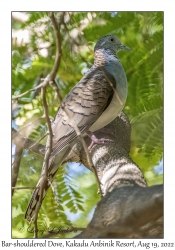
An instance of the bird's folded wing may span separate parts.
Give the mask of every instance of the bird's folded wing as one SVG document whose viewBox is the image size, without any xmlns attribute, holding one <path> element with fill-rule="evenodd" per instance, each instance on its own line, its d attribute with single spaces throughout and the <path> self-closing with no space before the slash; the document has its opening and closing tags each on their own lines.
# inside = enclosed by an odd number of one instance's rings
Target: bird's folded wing
<svg viewBox="0 0 175 250">
<path fill-rule="evenodd" d="M 77 134 L 74 129 L 76 125 L 82 134 L 88 130 L 92 125 L 100 116 L 104 110 L 108 107 L 113 96 L 113 90 L 108 81 L 109 78 L 115 86 L 115 81 L 112 76 L 108 75 L 108 79 L 106 79 L 101 69 L 97 68 L 91 68 L 81 80 L 71 91 L 67 96 L 58 111 L 52 124 L 53 138 L 53 149 L 52 156 L 54 156 L 60 152 L 63 148 L 77 138 Z"/>
</svg>

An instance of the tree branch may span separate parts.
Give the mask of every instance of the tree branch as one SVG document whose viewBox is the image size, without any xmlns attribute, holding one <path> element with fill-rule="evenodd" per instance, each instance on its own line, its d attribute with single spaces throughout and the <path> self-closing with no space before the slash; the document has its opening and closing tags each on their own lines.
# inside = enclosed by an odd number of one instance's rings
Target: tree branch
<svg viewBox="0 0 175 250">
<path fill-rule="evenodd" d="M 56 40 L 56 54 L 54 66 L 50 74 L 50 81 L 53 81 L 58 71 L 61 59 L 62 54 L 61 45 L 60 27 L 60 26 L 58 22 L 57 23 L 53 12 L 50 12 L 49 16 L 50 16 L 53 26 Z"/>
<path fill-rule="evenodd" d="M 25 92 L 16 96 L 13 96 L 12 99 L 13 100 L 17 99 L 25 95 L 38 89 L 41 88 L 43 83 L 40 84 L 36 87 Z"/>
<path fill-rule="evenodd" d="M 55 62 L 53 68 L 51 72 L 46 78 L 43 82 L 42 86 L 41 91 L 42 100 L 44 108 L 44 116 L 46 119 L 47 124 L 49 132 L 47 146 L 45 155 L 44 160 L 44 168 L 43 166 L 44 171 L 41 177 L 40 190 L 40 194 L 39 201 L 36 207 L 36 211 L 35 214 L 32 219 L 33 219 L 34 225 L 34 235 L 36 239 L 37 237 L 37 231 L 38 233 L 37 226 L 37 220 L 38 214 L 42 201 L 44 187 L 48 177 L 48 173 L 49 161 L 52 150 L 52 140 L 53 136 L 51 124 L 49 117 L 47 101 L 46 100 L 46 88 L 49 82 L 53 82 L 59 67 L 61 58 L 61 51 L 60 32 L 59 27 L 56 22 L 53 12 L 51 12 L 50 15 L 54 29 L 54 31 L 56 38 L 56 57 Z"/>
<path fill-rule="evenodd" d="M 12 190 L 16 190 L 25 189 L 35 189 L 36 187 L 29 186 L 26 186 L 22 187 L 12 187 Z"/>
<path fill-rule="evenodd" d="M 23 96 L 28 93 L 40 88 L 41 88 L 41 92 L 42 100 L 44 108 L 44 116 L 46 120 L 48 126 L 49 134 L 48 138 L 48 142 L 44 159 L 44 165 L 45 163 L 44 171 L 41 177 L 41 183 L 40 190 L 41 192 L 39 201 L 37 206 L 36 207 L 36 212 L 34 216 L 33 215 L 33 219 L 35 230 L 35 237 L 37 237 L 37 220 L 38 214 L 42 200 L 42 196 L 44 188 L 44 186 L 47 180 L 48 174 L 48 169 L 49 161 L 52 150 L 52 140 L 53 136 L 52 132 L 51 123 L 49 118 L 48 107 L 46 99 L 46 87 L 47 87 L 49 83 L 56 89 L 57 84 L 54 84 L 54 79 L 57 73 L 60 64 L 61 58 L 61 46 L 60 31 L 60 27 L 58 23 L 57 23 L 53 12 L 50 12 L 49 16 L 50 16 L 53 25 L 56 41 L 56 53 L 55 62 L 52 70 L 49 75 L 45 78 L 43 82 L 36 87 L 21 94 L 17 96 L 13 97 L 13 99 L 17 99 Z M 22 142 L 23 147 L 26 143 L 26 139 L 25 141 L 24 138 L 20 138 L 20 143 Z M 36 143 L 31 146 L 33 146 L 33 150 L 39 145 Z M 17 138 L 15 143 L 19 143 L 19 139 Z M 19 168 L 19 160 L 16 165 L 18 165 L 18 170 Z M 11 185 L 13 186 L 14 187 L 16 183 Z M 58 88 L 57 90 L 57 96 L 58 94 Z M 12 193 L 13 191 L 15 189 L 12 189 Z M 30 142 L 31 145 L 31 141 L 27 141 Z M 21 146 L 20 149 L 21 151 Z"/>
<path fill-rule="evenodd" d="M 23 148 L 16 146 L 15 158 L 14 161 L 12 169 L 12 186 L 15 187 L 17 181 L 19 170 L 21 158 L 23 152 Z M 14 192 L 14 188 L 12 191 L 12 196 Z"/>
<path fill-rule="evenodd" d="M 74 238 L 143 238 L 163 238 L 163 227 L 162 223 L 163 211 L 163 185 L 156 185 L 158 186 L 146 187 L 135 186 L 131 187 L 125 186 L 120 188 L 116 187 L 112 192 L 108 192 L 102 199 L 98 204 L 94 214 L 93 218 L 86 229 L 81 233 Z"/>
</svg>

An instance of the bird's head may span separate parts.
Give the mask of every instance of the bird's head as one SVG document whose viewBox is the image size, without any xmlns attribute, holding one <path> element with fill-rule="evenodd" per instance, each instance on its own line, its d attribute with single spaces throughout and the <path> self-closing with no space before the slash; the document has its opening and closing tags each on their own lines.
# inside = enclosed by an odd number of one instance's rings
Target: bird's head
<svg viewBox="0 0 175 250">
<path fill-rule="evenodd" d="M 112 35 L 108 35 L 101 37 L 96 44 L 94 49 L 94 53 L 97 50 L 101 49 L 110 50 L 114 52 L 115 53 L 119 52 L 121 50 L 131 50 L 130 48 L 122 44 L 118 38 L 116 36 Z"/>
</svg>

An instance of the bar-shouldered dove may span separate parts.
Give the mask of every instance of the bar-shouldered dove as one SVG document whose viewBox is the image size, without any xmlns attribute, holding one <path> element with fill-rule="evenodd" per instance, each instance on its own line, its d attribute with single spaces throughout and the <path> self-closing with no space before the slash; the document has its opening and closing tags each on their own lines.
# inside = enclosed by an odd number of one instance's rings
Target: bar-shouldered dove
<svg viewBox="0 0 175 250">
<path fill-rule="evenodd" d="M 75 125 L 77 126 L 82 135 L 85 134 L 89 135 L 94 143 L 104 143 L 105 139 L 97 139 L 92 133 L 107 125 L 116 118 L 123 108 L 127 97 L 127 81 L 125 72 L 120 61 L 115 54 L 121 50 L 129 50 L 131 49 L 121 44 L 120 40 L 116 37 L 112 35 L 106 35 L 99 39 L 95 46 L 94 50 L 95 56 L 93 65 L 66 97 L 59 108 L 52 124 L 53 137 L 52 150 L 48 168 L 48 179 L 46 182 L 44 187 L 41 201 L 43 200 L 50 185 L 60 165 L 72 147 L 78 139 L 77 133 L 75 131 Z M 37 184 L 27 208 L 25 216 L 26 220 L 29 221 L 34 220 L 36 213 L 36 209 L 41 193 L 40 187 L 45 167 L 45 163 L 44 161 L 40 179 Z M 46 148 L 46 152 L 48 143 L 47 141 Z"/>
</svg>

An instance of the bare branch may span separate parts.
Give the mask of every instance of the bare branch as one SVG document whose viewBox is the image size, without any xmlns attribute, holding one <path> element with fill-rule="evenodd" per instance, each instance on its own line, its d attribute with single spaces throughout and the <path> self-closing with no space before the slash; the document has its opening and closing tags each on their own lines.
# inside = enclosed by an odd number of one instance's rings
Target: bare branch
<svg viewBox="0 0 175 250">
<path fill-rule="evenodd" d="M 37 224 L 37 220 L 35 220 L 34 223 L 34 238 L 38 238 L 38 231 Z"/>
<path fill-rule="evenodd" d="M 59 67 L 61 59 L 62 52 L 61 47 L 61 43 L 60 30 L 60 26 L 58 22 L 57 23 L 53 12 L 49 12 L 51 13 L 49 14 L 53 25 L 56 41 L 56 45 L 57 51 L 56 49 L 56 54 L 54 66 L 50 74 L 50 81 L 54 80 L 55 77 Z"/>
<path fill-rule="evenodd" d="M 134 186 L 125 186 L 118 188 L 117 186 L 112 192 L 108 192 L 106 196 L 99 202 L 96 209 L 92 220 L 84 231 L 75 237 L 76 238 L 132 238 L 140 238 L 148 236 L 152 238 L 156 235 L 160 238 L 162 234 L 163 227 L 162 223 L 163 211 L 163 185 L 157 185 L 149 187 L 141 187 L 136 185 Z"/>
<path fill-rule="evenodd" d="M 112 224 L 106 229 L 105 230 L 101 229 L 100 232 L 102 233 L 102 237 L 103 237 L 103 233 L 107 234 L 111 233 L 115 233 L 116 237 L 117 238 L 124 237 L 131 233 L 135 232 L 136 233 L 140 231 L 140 227 L 141 227 L 151 222 L 155 222 L 156 221 L 162 216 L 163 216 L 163 200 L 162 185 L 155 187 L 155 190 L 153 190 L 153 195 L 155 191 L 156 195 L 150 197 L 152 198 L 146 200 L 146 202 L 141 202 L 137 204 L 134 208 L 134 204 L 129 214 L 122 216 L 117 220 L 116 221 L 114 220 Z M 148 191 L 146 188 L 145 190 L 145 196 Z M 97 231 L 99 231 L 99 227 L 98 229 L 96 228 Z"/>
<path fill-rule="evenodd" d="M 41 92 L 42 100 L 44 108 L 44 115 L 46 119 L 48 127 L 49 132 L 48 139 L 48 143 L 44 159 L 44 168 L 43 166 L 44 171 L 41 177 L 40 188 L 40 195 L 39 200 L 36 207 L 35 213 L 32 219 L 34 223 L 35 230 L 33 231 L 35 232 L 34 235 L 36 239 L 37 237 L 37 220 L 38 214 L 42 201 L 44 188 L 47 180 L 48 178 L 48 173 L 49 161 L 52 150 L 52 140 L 53 136 L 50 119 L 49 118 L 48 107 L 46 99 L 46 86 L 44 86 L 43 88 L 42 86 Z"/>
<path fill-rule="evenodd" d="M 46 88 L 42 88 L 42 93 L 41 91 L 42 96 L 42 100 L 44 107 L 44 114 L 46 118 L 48 128 L 49 132 L 48 139 L 48 144 L 46 156 L 44 160 L 46 165 L 45 171 L 46 177 L 48 173 L 47 173 L 49 161 L 50 155 L 52 151 L 52 141 L 53 135 L 52 131 L 51 122 L 49 118 L 48 105 L 47 106 L 46 95 Z"/>
<path fill-rule="evenodd" d="M 37 142 L 33 142 L 35 143 L 29 147 L 29 151 L 30 150 L 36 145 L 49 134 L 47 132 L 45 135 L 40 138 Z"/>
<path fill-rule="evenodd" d="M 91 169 L 94 173 L 98 184 L 99 190 L 99 192 L 102 198 L 102 194 L 101 183 L 99 179 L 97 171 L 92 162 L 92 160 L 89 154 L 89 152 L 86 144 L 84 138 L 80 135 L 78 136 L 82 144 L 86 154 L 89 164 L 89 165 Z"/>
<path fill-rule="evenodd" d="M 26 187 L 12 187 L 12 190 L 16 190 L 25 189 L 35 189 L 37 187 L 28 186 L 24 186 Z"/>
<path fill-rule="evenodd" d="M 12 100 L 15 100 L 29 93 L 38 89 L 42 87 L 42 83 L 40 84 L 36 87 L 25 92 L 19 95 L 15 96 L 12 97 Z"/>
<path fill-rule="evenodd" d="M 22 154 L 23 152 L 23 148 L 16 146 L 15 158 L 14 161 L 12 169 L 12 186 L 15 187 L 17 181 L 19 170 L 20 163 Z M 14 188 L 12 191 L 12 196 L 14 192 Z"/>
<path fill-rule="evenodd" d="M 53 11 L 49 14 L 53 24 L 56 40 L 56 47 L 57 49 L 55 62 L 53 68 L 51 72 L 45 79 L 42 84 L 41 93 L 42 100 L 44 108 L 44 116 L 46 119 L 47 124 L 49 133 L 48 138 L 48 142 L 46 151 L 44 159 L 44 172 L 41 177 L 40 190 L 40 194 L 39 201 L 36 207 L 36 211 L 32 219 L 34 223 L 35 230 L 34 231 L 34 237 L 37 238 L 37 220 L 38 214 L 42 201 L 44 187 L 48 177 L 48 171 L 49 161 L 52 150 L 52 140 L 53 136 L 51 124 L 49 117 L 47 101 L 46 100 L 46 88 L 49 82 L 53 81 L 55 77 L 59 67 L 61 58 L 61 51 L 60 32 L 60 28 L 58 24 L 57 25 Z"/>
</svg>

